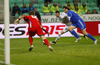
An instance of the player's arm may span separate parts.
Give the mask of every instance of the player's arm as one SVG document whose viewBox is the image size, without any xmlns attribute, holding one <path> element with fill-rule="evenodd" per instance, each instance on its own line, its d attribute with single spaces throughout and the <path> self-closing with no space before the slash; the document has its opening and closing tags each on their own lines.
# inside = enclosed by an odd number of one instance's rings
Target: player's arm
<svg viewBox="0 0 100 65">
<path fill-rule="evenodd" d="M 70 19 L 72 17 L 68 17 L 68 20 L 71 25 L 72 23 Z"/>
<path fill-rule="evenodd" d="M 71 21 L 72 14 L 71 13 L 67 13 L 67 18 L 70 23 Z"/>
<path fill-rule="evenodd" d="M 63 19 L 62 23 L 65 23 L 65 25 L 68 21 L 71 25 L 72 24 L 71 20 L 72 14 L 70 13 L 68 13 L 66 17 Z"/>
<path fill-rule="evenodd" d="M 69 22 L 68 17 L 65 17 L 62 19 L 62 23 L 67 24 L 65 23 Z"/>
<path fill-rule="evenodd" d="M 47 32 L 43 27 L 41 23 L 41 26 L 42 30 L 46 32 L 48 35 L 49 37 L 49 32 Z"/>
<path fill-rule="evenodd" d="M 17 25 L 20 19 L 24 18 L 25 16 L 26 18 L 26 15 L 22 15 L 22 16 L 15 20 L 14 23 L 15 24 Z"/>
<path fill-rule="evenodd" d="M 72 22 L 69 23 L 72 24 Z"/>
<path fill-rule="evenodd" d="M 46 32 L 48 35 L 49 37 L 49 32 L 46 31 L 43 27 L 40 21 L 38 21 L 40 25 L 42 30 Z"/>
</svg>

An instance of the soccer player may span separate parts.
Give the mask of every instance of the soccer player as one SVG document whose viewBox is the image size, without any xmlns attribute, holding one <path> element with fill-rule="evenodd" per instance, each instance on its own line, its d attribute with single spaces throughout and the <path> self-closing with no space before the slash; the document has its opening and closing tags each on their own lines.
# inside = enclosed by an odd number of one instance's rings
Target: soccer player
<svg viewBox="0 0 100 65">
<path fill-rule="evenodd" d="M 24 20 L 28 23 L 28 27 L 29 39 L 30 44 L 31 48 L 30 46 L 29 51 L 32 51 L 33 47 L 33 40 L 32 35 L 33 37 L 36 33 L 39 37 L 40 36 L 41 39 L 43 40 L 50 50 L 51 51 L 53 51 L 53 49 L 50 45 L 48 41 L 44 35 L 44 34 L 41 28 L 42 26 L 41 27 L 41 22 L 39 20 L 35 15 L 34 17 L 34 11 L 30 11 L 29 14 L 29 16 L 23 15 L 19 18 L 16 20 L 15 20 L 14 24 L 17 24 L 18 23 L 20 19 L 24 18 Z"/>
<path fill-rule="evenodd" d="M 66 24 L 66 26 L 63 31 L 62 29 L 61 31 L 56 38 L 55 41 L 49 42 L 52 44 L 56 44 L 56 42 L 60 39 L 61 35 L 69 31 L 68 30 L 69 26 L 71 26 L 71 23 L 70 22 L 66 22 L 67 20 L 67 14 L 63 12 L 56 11 L 55 14 L 57 18 L 61 18 L 59 19 L 63 22 L 62 23 Z M 79 33 L 76 33 L 80 36 L 84 36 L 87 40 L 87 37 L 84 35 Z M 77 40 L 77 38 L 75 42 L 79 42 Z M 73 31 L 74 31 L 74 30 L 73 29 Z"/>
<path fill-rule="evenodd" d="M 86 26 L 83 20 L 84 19 L 81 19 L 79 15 L 75 12 L 70 10 L 67 6 L 64 6 L 63 9 L 65 13 L 66 13 L 68 17 L 67 16 L 68 21 L 66 22 L 71 22 L 72 24 L 68 29 L 73 35 L 77 37 L 77 40 L 80 40 L 80 37 L 72 30 L 76 28 L 77 28 L 77 27 L 81 29 L 82 33 L 94 41 L 94 44 L 97 44 L 97 39 L 96 39 L 90 34 L 86 32 Z"/>
<path fill-rule="evenodd" d="M 34 9 L 35 15 L 35 17 L 36 15 L 39 20 L 41 23 L 41 17 L 39 11 L 38 13 L 36 6 Z M 49 32 L 47 32 L 42 26 L 42 30 L 46 32 L 48 35 L 49 38 Z"/>
</svg>

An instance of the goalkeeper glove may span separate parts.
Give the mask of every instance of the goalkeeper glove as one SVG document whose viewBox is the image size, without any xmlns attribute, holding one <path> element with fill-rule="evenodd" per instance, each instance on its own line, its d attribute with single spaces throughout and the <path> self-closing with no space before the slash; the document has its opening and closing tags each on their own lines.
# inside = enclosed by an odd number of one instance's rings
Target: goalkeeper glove
<svg viewBox="0 0 100 65">
<path fill-rule="evenodd" d="M 19 19 L 16 19 L 14 22 L 15 25 L 17 25 L 19 21 Z"/>
</svg>

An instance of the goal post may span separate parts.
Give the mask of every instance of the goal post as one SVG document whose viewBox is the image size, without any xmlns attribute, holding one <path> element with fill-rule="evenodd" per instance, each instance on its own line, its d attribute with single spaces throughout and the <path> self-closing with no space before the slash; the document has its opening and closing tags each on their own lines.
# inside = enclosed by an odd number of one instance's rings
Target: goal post
<svg viewBox="0 0 100 65">
<path fill-rule="evenodd" d="M 4 52 L 5 54 L 5 64 L 10 64 L 10 40 L 9 36 L 10 38 L 9 33 L 9 21 L 10 23 L 9 14 L 9 0 L 4 0 L 4 23 L 5 35 L 5 48 L 4 46 L 5 50 Z"/>
</svg>

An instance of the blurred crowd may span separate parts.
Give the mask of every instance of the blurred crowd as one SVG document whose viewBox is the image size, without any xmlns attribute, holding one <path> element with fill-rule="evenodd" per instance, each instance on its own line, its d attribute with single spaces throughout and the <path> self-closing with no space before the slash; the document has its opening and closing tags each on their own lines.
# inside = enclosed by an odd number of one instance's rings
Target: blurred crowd
<svg viewBox="0 0 100 65">
<path fill-rule="evenodd" d="M 23 15 L 21 14 L 28 13 L 30 11 L 34 11 L 37 16 L 39 17 L 40 16 L 39 11 L 38 13 L 36 6 L 35 8 L 34 4 L 30 3 L 28 7 L 27 7 L 25 3 L 22 4 L 24 5 L 20 8 L 17 4 L 18 3 L 15 3 L 12 9 L 12 16 Z M 79 14 L 80 16 L 82 13 L 87 14 L 98 14 L 98 13 L 95 8 L 91 13 L 88 9 L 88 7 L 84 1 L 81 5 L 82 6 L 78 5 L 77 0 L 76 2 L 75 0 L 73 5 L 70 4 L 70 2 L 67 2 L 65 6 L 67 6 L 72 10 Z M 54 1 L 52 6 L 49 5 L 49 3 L 52 3 L 52 0 L 45 0 L 44 4 L 41 8 L 42 13 L 45 13 L 43 14 L 47 13 L 51 13 L 51 14 L 56 12 L 54 11 L 59 11 L 59 6 L 57 6 L 59 5 L 55 2 Z M 60 11 L 60 12 L 64 12 L 62 11 Z M 63 10 L 63 9 L 62 8 L 62 10 Z"/>
</svg>

